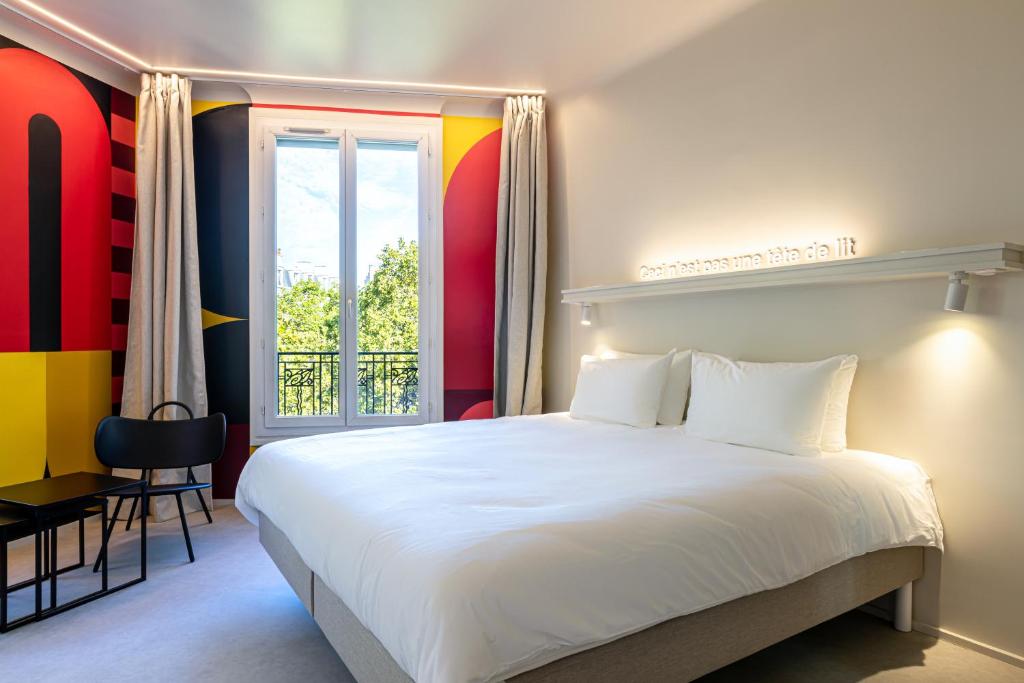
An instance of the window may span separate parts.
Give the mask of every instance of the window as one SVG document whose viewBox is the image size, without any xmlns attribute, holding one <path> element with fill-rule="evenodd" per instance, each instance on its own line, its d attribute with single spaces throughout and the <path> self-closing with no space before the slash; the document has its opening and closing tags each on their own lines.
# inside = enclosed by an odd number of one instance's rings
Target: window
<svg viewBox="0 0 1024 683">
<path fill-rule="evenodd" d="M 440 139 L 439 121 L 397 123 L 389 117 L 293 113 L 286 119 L 271 110 L 251 110 L 250 212 L 251 376 L 252 437 L 256 443 L 280 437 L 351 428 L 419 423 L 440 420 L 440 319 L 441 243 L 438 222 L 440 163 L 433 151 Z"/>
</svg>

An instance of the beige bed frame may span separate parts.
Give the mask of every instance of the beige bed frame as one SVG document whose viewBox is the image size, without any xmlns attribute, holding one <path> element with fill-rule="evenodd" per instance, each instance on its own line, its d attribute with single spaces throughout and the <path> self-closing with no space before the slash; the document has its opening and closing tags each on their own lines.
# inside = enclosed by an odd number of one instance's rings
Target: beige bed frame
<svg viewBox="0 0 1024 683">
<path fill-rule="evenodd" d="M 921 577 L 923 570 L 923 547 L 906 547 L 873 552 L 844 562 L 789 585 L 747 596 L 703 611 L 679 617 L 509 678 L 507 683 L 620 683 L 624 681 L 690 681 L 897 589 L 897 628 L 909 630 L 910 583 Z M 376 638 L 359 621 L 346 605 L 307 567 L 285 535 L 261 513 L 259 539 L 358 683 L 412 683 L 412 679 L 401 669 Z"/>
</svg>

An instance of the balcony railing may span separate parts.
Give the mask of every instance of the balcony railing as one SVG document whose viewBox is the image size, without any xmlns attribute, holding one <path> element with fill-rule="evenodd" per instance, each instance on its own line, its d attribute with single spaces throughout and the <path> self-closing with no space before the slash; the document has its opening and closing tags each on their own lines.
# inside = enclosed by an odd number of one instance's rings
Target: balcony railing
<svg viewBox="0 0 1024 683">
<path fill-rule="evenodd" d="M 339 406 L 343 406 L 339 380 L 339 356 L 337 352 L 278 352 L 278 416 L 314 416 L 339 414 Z M 358 353 L 356 373 L 356 397 L 358 413 L 362 415 L 405 415 L 418 413 L 418 353 L 402 351 L 368 351 Z"/>
</svg>

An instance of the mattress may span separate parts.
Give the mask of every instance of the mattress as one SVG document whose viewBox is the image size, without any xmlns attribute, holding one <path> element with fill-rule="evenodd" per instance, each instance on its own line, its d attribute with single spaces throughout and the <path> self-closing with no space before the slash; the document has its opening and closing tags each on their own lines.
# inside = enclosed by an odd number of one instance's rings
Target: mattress
<svg viewBox="0 0 1024 683">
<path fill-rule="evenodd" d="M 500 680 L 673 618 L 789 583 L 873 550 L 910 545 L 942 547 L 942 532 L 929 480 L 914 462 L 859 450 L 821 458 L 805 458 L 694 439 L 671 427 L 644 429 L 575 420 L 556 414 L 351 432 L 289 440 L 262 447 L 249 459 L 239 482 L 235 503 L 254 524 L 260 511 L 284 533 L 304 561 L 415 680 L 460 683 Z"/>
</svg>

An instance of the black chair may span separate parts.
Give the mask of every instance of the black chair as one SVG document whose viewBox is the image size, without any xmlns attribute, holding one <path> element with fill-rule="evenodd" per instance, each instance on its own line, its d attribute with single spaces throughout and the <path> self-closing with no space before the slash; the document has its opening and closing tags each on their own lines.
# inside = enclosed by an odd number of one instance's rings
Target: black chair
<svg viewBox="0 0 1024 683">
<path fill-rule="evenodd" d="M 197 482 L 192 468 L 217 462 L 223 454 L 226 438 L 226 418 L 221 412 L 204 418 L 195 419 L 189 406 L 176 401 L 169 401 L 155 406 L 146 420 L 135 419 L 113 416 L 104 418 L 98 425 L 95 436 L 95 451 L 100 462 L 108 467 L 142 470 L 141 478 L 150 482 L 153 470 L 187 468 L 186 482 L 146 486 L 148 499 L 158 496 L 175 495 L 190 563 L 195 560 L 181 497 L 184 493 L 195 491 L 208 521 L 212 524 L 212 517 L 200 491 L 211 487 L 210 483 Z M 133 498 L 131 511 L 126 529 L 130 527 L 141 492 L 131 492 L 119 496 L 104 536 L 104 542 L 108 541 L 125 498 Z M 173 405 L 181 406 L 189 416 L 187 420 L 155 421 L 153 417 L 159 409 Z M 100 561 L 98 557 L 93 570 L 98 571 Z M 145 508 L 141 514 L 149 514 Z"/>
</svg>

